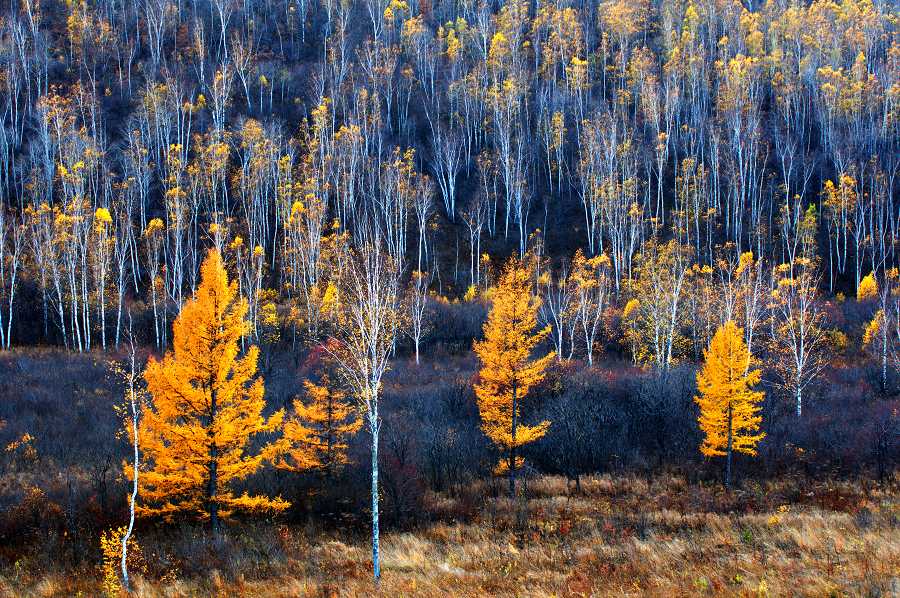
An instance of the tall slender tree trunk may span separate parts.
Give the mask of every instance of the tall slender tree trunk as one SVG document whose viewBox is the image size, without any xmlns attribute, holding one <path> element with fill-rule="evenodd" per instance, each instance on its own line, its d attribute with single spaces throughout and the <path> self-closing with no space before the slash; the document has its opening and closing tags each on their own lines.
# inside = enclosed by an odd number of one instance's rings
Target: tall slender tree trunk
<svg viewBox="0 0 900 598">
<path fill-rule="evenodd" d="M 125 534 L 122 539 L 121 569 L 123 581 L 123 587 L 126 592 L 130 592 L 130 585 L 127 567 L 127 553 L 128 543 L 132 535 L 135 521 L 135 508 L 138 491 L 139 463 L 138 406 L 135 394 L 134 383 L 136 376 L 135 351 L 132 337 L 131 352 L 131 368 L 129 380 L 129 398 L 132 421 L 133 447 L 133 475 L 132 490 L 129 502 L 129 523 Z"/>
<path fill-rule="evenodd" d="M 121 282 L 120 285 L 120 289 L 118 298 L 117 309 L 116 331 L 115 334 L 115 347 L 118 351 L 120 339 L 120 334 L 122 318 L 123 296 L 123 292 Z"/>
<path fill-rule="evenodd" d="M 725 487 L 730 490 L 731 486 L 732 460 L 733 435 L 732 416 L 732 406 L 729 402 L 727 416 L 728 433 L 727 446 L 726 463 L 725 478 Z"/>
<path fill-rule="evenodd" d="M 378 467 L 378 440 L 380 424 L 378 423 L 377 408 L 374 412 L 370 411 L 369 416 L 369 424 L 371 435 L 371 450 L 372 466 L 371 489 L 372 515 L 372 545 L 373 575 L 376 585 L 380 579 L 380 545 L 379 512 Z"/>
</svg>

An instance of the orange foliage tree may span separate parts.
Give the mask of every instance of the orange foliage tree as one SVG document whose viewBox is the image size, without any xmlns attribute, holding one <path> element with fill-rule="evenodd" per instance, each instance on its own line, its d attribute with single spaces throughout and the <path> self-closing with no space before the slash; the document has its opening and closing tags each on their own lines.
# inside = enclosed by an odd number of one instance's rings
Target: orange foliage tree
<svg viewBox="0 0 900 598">
<path fill-rule="evenodd" d="M 708 349 L 704 353 L 705 361 L 697 377 L 699 395 L 694 399 L 700 408 L 698 423 L 705 437 L 700 447 L 701 453 L 706 456 L 726 456 L 725 485 L 730 488 L 732 452 L 736 451 L 755 456 L 757 443 L 766 435 L 759 431 L 761 420 L 759 404 L 764 397 L 764 392 L 751 390 L 762 379 L 760 370 L 751 368 L 754 360 L 743 339 L 743 330 L 730 320 L 716 331 Z"/>
<path fill-rule="evenodd" d="M 295 416 L 284 424 L 284 438 L 292 446 L 285 454 L 285 458 L 277 463 L 280 468 L 295 471 L 311 469 L 320 470 L 328 479 L 338 467 L 348 464 L 347 452 L 347 440 L 361 428 L 362 420 L 359 416 L 358 405 L 342 390 L 331 387 L 330 380 L 326 374 L 319 385 L 305 379 L 304 387 L 307 400 L 294 399 Z"/>
<path fill-rule="evenodd" d="M 522 459 L 515 454 L 519 448 L 544 436 L 550 424 L 547 420 L 530 427 L 521 422 L 521 404 L 531 388 L 544 378 L 546 368 L 553 358 L 554 352 L 532 361 L 531 356 L 534 349 L 549 333 L 549 326 L 535 333 L 540 300 L 532 291 L 532 281 L 528 268 L 514 258 L 507 264 L 498 286 L 494 291 L 491 310 L 484 326 L 485 340 L 474 342 L 474 349 L 482 365 L 475 388 L 483 431 L 496 446 L 506 453 L 506 461 L 499 466 L 508 471 L 510 495 L 515 495 L 516 473 Z"/>
<path fill-rule="evenodd" d="M 194 514 L 208 520 L 214 533 L 218 531 L 220 517 L 227 518 L 234 510 L 277 511 L 287 508 L 290 504 L 280 498 L 232 494 L 231 485 L 256 472 L 268 460 L 274 459 L 284 446 L 280 441 L 265 443 L 256 452 L 251 452 L 251 440 L 259 434 L 274 432 L 282 425 L 283 410 L 265 418 L 262 414 L 265 407 L 263 379 L 256 376 L 258 349 L 252 345 L 242 357 L 238 357 L 240 338 L 249 333 L 250 324 L 246 319 L 247 303 L 239 298 L 235 281 L 229 283 L 221 255 L 212 249 L 201 266 L 202 280 L 194 297 L 185 303 L 173 326 L 174 348 L 160 361 L 150 359 L 144 375 L 152 399 L 146 410 L 138 431 L 140 445 L 143 449 L 143 468 L 140 475 L 140 495 L 144 503 L 137 511 L 144 515 L 161 515 L 168 519 L 180 513 Z"/>
</svg>

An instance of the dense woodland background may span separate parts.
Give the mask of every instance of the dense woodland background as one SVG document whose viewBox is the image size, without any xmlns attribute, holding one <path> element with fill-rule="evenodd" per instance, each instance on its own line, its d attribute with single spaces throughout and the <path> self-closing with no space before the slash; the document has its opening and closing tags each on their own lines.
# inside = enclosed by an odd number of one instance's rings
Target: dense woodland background
<svg viewBox="0 0 900 598">
<path fill-rule="evenodd" d="M 0 345 L 0 561 L 77 562 L 104 530 L 125 520 L 121 378 L 109 370 L 136 338 L 140 362 L 171 347 L 171 323 L 199 283 L 199 265 L 209 248 L 219 248 L 248 305 L 252 327 L 243 344 L 260 346 L 268 409 L 290 408 L 305 379 L 319 380 L 330 367 L 321 345 L 335 331 L 329 315 L 349 248 L 378 246 L 389 255 L 403 286 L 396 305 L 409 316 L 394 347 L 382 395 L 383 518 L 388 529 L 407 529 L 431 520 L 466 520 L 482 499 L 463 490 L 477 484 L 489 496 L 501 492 L 491 475 L 498 457 L 481 431 L 472 383 L 478 368 L 471 343 L 481 335 L 494 286 L 508 256 L 521 256 L 530 267 L 557 362 L 527 400 L 528 420 L 553 422 L 546 436 L 526 449 L 526 474 L 651 476 L 676 471 L 689 484 L 719 480 L 721 464 L 699 454 L 695 374 L 713 333 L 725 319 L 736 319 L 763 372 L 763 439 L 757 457 L 736 460 L 738 479 L 892 479 L 900 456 L 900 253 L 900 14 L 891 0 L 825 1 L 632 0 L 531 2 L 451 1 L 13 0 L 0 17 Z M 353 530 L 364 529 L 368 454 L 363 431 L 350 444 L 350 464 L 336 480 L 267 470 L 246 482 L 248 488 L 291 500 L 286 522 Z M 457 497 L 452 514 L 435 505 L 441 492 Z"/>
</svg>

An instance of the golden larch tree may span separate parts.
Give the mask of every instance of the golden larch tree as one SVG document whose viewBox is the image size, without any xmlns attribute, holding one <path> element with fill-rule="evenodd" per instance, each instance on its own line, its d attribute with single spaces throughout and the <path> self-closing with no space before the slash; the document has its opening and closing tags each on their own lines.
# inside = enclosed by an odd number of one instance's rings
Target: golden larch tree
<svg viewBox="0 0 900 598">
<path fill-rule="evenodd" d="M 143 503 L 138 510 L 142 515 L 161 515 L 168 519 L 180 513 L 194 514 L 209 520 L 213 532 L 217 532 L 220 518 L 227 518 L 234 510 L 277 511 L 288 507 L 289 503 L 279 498 L 232 494 L 232 484 L 256 472 L 268 460 L 274 459 L 283 448 L 282 441 L 270 442 L 251 452 L 251 442 L 257 435 L 276 431 L 282 424 L 283 410 L 265 418 L 262 413 L 265 407 L 263 378 L 257 376 L 258 349 L 253 345 L 239 358 L 239 340 L 251 330 L 246 317 L 248 305 L 238 296 L 236 282 L 229 283 L 221 255 L 212 249 L 201 266 L 202 279 L 194 297 L 185 303 L 173 325 L 174 348 L 160 361 L 151 358 L 143 375 L 152 398 L 139 427 L 143 466 L 140 476 L 140 496 Z"/>
<path fill-rule="evenodd" d="M 764 393 L 753 389 L 761 380 L 761 371 L 753 368 L 754 360 L 745 343 L 742 329 L 730 320 L 717 330 L 704 354 L 705 361 L 697 377 L 699 395 L 694 398 L 700 409 L 698 423 L 705 437 L 699 449 L 704 456 L 726 456 L 725 481 L 726 487 L 730 487 L 732 453 L 736 451 L 750 455 L 756 455 L 756 446 L 766 435 L 759 430 L 762 419 L 759 414 Z"/>
<path fill-rule="evenodd" d="M 537 359 L 530 358 L 533 350 L 549 333 L 549 326 L 535 333 L 540 299 L 533 294 L 530 271 L 520 261 L 513 258 L 507 265 L 498 286 L 493 293 L 491 309 L 484 329 L 485 340 L 474 342 L 474 349 L 482 364 L 475 386 L 482 430 L 499 449 L 505 452 L 505 462 L 500 465 L 508 470 L 510 494 L 515 495 L 516 473 L 522 459 L 515 454 L 519 448 L 544 436 L 550 424 L 547 420 L 531 426 L 522 423 L 521 404 L 531 388 L 544 378 L 546 368 L 554 357 L 554 352 Z"/>
<path fill-rule="evenodd" d="M 298 398 L 293 401 L 295 416 L 285 423 L 283 434 L 290 447 L 278 464 L 280 468 L 294 471 L 319 470 L 329 479 L 336 469 L 348 463 L 347 451 L 349 438 L 361 428 L 362 422 L 358 406 L 343 390 L 332 387 L 330 380 L 326 374 L 319 385 L 309 380 L 304 380 L 305 402 Z"/>
</svg>

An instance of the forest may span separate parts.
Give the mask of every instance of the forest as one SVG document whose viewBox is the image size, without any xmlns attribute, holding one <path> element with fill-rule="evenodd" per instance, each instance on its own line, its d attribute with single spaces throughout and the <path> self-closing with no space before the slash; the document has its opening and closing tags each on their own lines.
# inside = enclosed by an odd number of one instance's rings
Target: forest
<svg viewBox="0 0 900 598">
<path fill-rule="evenodd" d="M 892 596 L 900 592 L 900 9 L 892 0 L 13 0 L 0 9 L 0 596 L 613 596 Z"/>
</svg>

